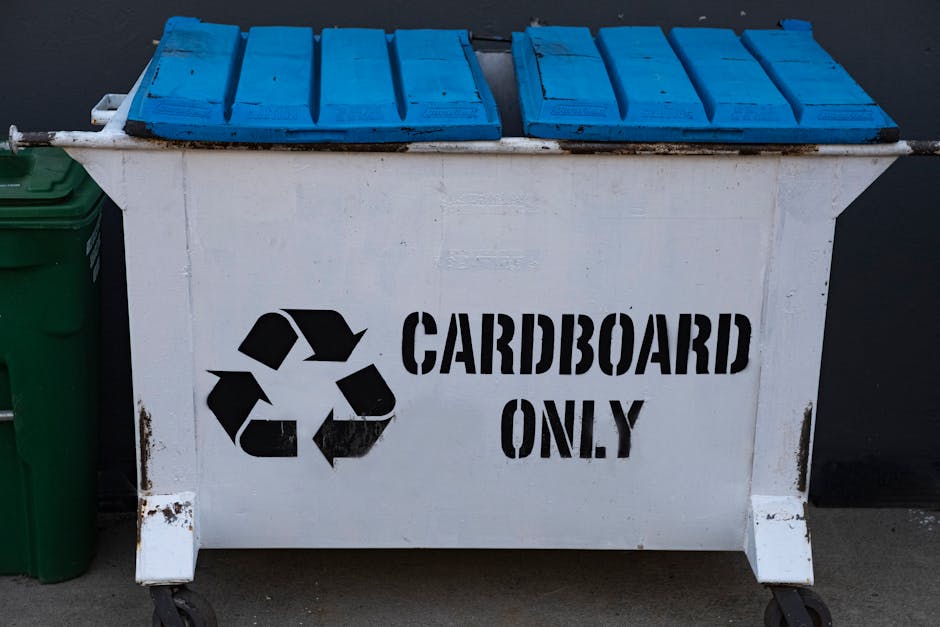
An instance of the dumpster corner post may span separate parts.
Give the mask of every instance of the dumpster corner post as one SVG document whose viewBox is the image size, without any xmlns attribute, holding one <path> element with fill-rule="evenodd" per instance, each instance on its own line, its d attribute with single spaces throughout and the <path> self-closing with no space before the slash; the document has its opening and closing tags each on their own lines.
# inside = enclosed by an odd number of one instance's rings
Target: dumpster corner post
<svg viewBox="0 0 940 627">
<path fill-rule="evenodd" d="M 793 156 L 780 157 L 772 238 L 774 251 L 765 273 L 765 298 L 760 326 L 764 337 L 761 346 L 753 461 L 744 543 L 747 557 L 759 583 L 812 586 L 813 570 L 810 541 L 805 511 L 812 453 L 812 440 L 829 282 L 829 262 L 832 252 L 836 217 L 895 160 L 893 156 L 864 159 L 837 159 Z"/>
</svg>

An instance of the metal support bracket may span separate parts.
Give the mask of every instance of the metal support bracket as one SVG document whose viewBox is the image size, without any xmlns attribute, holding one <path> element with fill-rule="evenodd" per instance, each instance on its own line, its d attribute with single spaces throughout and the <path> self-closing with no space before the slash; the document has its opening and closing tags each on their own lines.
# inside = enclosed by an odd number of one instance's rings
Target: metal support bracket
<svg viewBox="0 0 940 627">
<path fill-rule="evenodd" d="M 114 116 L 125 99 L 127 94 L 107 93 L 94 106 L 91 111 L 91 124 L 97 126 L 105 126 Z"/>
</svg>

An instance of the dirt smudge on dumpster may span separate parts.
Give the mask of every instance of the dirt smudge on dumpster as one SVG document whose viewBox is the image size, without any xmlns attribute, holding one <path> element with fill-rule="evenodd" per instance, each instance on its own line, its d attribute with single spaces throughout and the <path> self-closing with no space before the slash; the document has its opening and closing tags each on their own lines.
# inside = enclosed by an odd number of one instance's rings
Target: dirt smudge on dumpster
<svg viewBox="0 0 940 627">
<path fill-rule="evenodd" d="M 149 467 L 151 451 L 152 425 L 152 419 L 150 414 L 143 405 L 141 401 L 138 401 L 138 425 L 140 460 L 140 490 L 149 491 L 152 487 L 152 483 L 149 477 Z"/>
<path fill-rule="evenodd" d="M 402 142 L 372 143 L 279 143 L 264 144 L 243 142 L 222 142 L 169 140 L 161 142 L 168 148 L 219 150 L 254 151 L 320 152 L 367 153 L 400 153 L 408 151 L 409 143 Z"/>
<path fill-rule="evenodd" d="M 813 403 L 809 402 L 803 412 L 803 417 L 797 454 L 798 476 L 797 487 L 800 492 L 805 492 L 807 488 L 807 481 L 809 457 L 810 440 L 812 431 L 812 423 Z"/>
<path fill-rule="evenodd" d="M 879 129 L 877 136 L 875 140 L 878 143 L 893 143 L 900 140 L 900 131 L 899 127 L 896 126 L 892 127 L 888 127 Z"/>
<path fill-rule="evenodd" d="M 805 530 L 805 538 L 807 543 L 811 543 L 811 537 L 810 526 L 808 522 L 809 518 L 808 502 L 804 501 L 802 505 L 803 509 L 803 520 L 806 521 Z M 808 561 L 812 561 L 811 556 Z"/>
<path fill-rule="evenodd" d="M 818 151 L 817 144 L 753 144 L 658 142 L 654 143 L 632 142 L 587 142 L 562 140 L 557 143 L 564 152 L 575 155 L 582 154 L 602 154 L 625 155 L 653 154 L 660 155 L 728 155 L 751 156 L 776 155 L 789 156 L 810 154 Z"/>
<path fill-rule="evenodd" d="M 765 518 L 767 521 L 786 520 L 806 521 L 806 509 L 804 503 L 804 513 L 794 515 L 787 512 L 771 513 L 766 514 Z"/>
</svg>

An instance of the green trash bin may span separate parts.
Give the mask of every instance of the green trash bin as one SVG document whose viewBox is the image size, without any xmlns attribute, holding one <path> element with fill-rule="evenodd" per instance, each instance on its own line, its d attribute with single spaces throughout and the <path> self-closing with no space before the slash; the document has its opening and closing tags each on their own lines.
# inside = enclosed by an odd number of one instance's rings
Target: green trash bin
<svg viewBox="0 0 940 627">
<path fill-rule="evenodd" d="M 105 195 L 80 166 L 59 149 L 41 148 L 12 153 L 0 149 L 0 504 L 0 574 L 29 574 L 49 583 L 79 576 L 88 566 L 94 550 L 98 371 L 98 282 L 100 243 L 100 210 Z"/>
</svg>

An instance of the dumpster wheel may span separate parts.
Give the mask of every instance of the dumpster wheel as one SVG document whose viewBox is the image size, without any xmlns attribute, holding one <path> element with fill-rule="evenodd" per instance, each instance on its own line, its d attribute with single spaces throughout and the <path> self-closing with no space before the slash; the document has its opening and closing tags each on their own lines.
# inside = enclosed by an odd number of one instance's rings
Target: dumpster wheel
<svg viewBox="0 0 940 627">
<path fill-rule="evenodd" d="M 205 598 L 182 586 L 151 586 L 150 591 L 154 606 L 152 621 L 152 627 L 217 627 L 218 623 L 214 611 L 209 603 Z"/>
<path fill-rule="evenodd" d="M 827 606 L 820 596 L 810 589 L 787 586 L 770 586 L 773 596 L 766 607 L 764 615 L 764 627 L 832 627 L 832 616 Z"/>
</svg>

